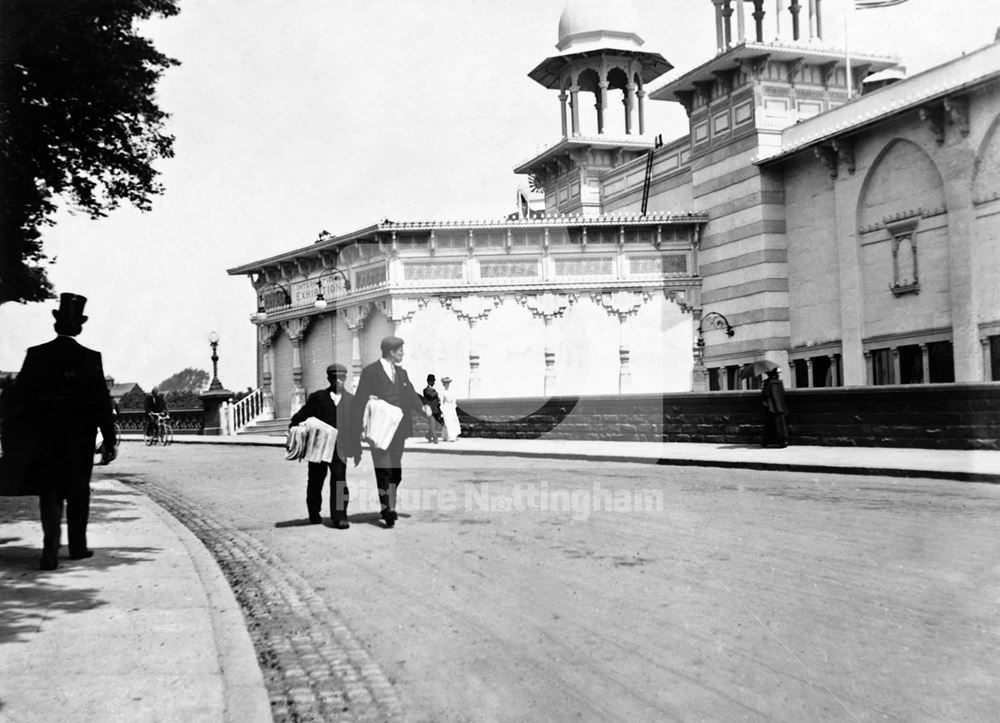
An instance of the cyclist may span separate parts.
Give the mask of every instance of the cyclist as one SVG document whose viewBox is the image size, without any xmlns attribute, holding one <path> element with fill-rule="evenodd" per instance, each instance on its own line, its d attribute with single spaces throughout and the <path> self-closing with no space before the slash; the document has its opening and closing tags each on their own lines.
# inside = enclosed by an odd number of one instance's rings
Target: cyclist
<svg viewBox="0 0 1000 723">
<path fill-rule="evenodd" d="M 147 415 L 147 433 L 154 436 L 156 433 L 158 421 L 161 415 L 165 416 L 169 415 L 169 410 L 164 396 L 154 387 L 150 394 L 145 397 L 145 411 Z"/>
</svg>

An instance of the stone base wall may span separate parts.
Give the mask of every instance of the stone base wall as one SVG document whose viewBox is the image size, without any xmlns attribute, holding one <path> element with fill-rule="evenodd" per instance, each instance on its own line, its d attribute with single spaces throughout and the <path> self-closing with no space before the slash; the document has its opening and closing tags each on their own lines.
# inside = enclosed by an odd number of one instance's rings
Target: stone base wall
<svg viewBox="0 0 1000 723">
<path fill-rule="evenodd" d="M 460 403 L 459 414 L 464 436 L 502 438 L 688 442 L 751 445 L 760 444 L 763 413 L 759 391 L 676 394 L 467 400 Z M 1000 384 L 920 385 L 908 386 L 787 390 L 791 444 L 809 445 L 902 447 L 953 449 L 1000 449 Z M 422 434 L 427 422 L 415 420 L 415 433 Z"/>
</svg>

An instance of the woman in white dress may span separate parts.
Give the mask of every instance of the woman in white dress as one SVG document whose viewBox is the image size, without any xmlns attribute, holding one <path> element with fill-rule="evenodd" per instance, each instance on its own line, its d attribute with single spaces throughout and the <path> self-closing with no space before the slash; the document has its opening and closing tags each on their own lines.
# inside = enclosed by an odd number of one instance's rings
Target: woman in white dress
<svg viewBox="0 0 1000 723">
<path fill-rule="evenodd" d="M 446 376 L 440 380 L 444 388 L 440 394 L 440 407 L 444 422 L 443 433 L 443 441 L 456 441 L 461 432 L 460 422 L 457 413 L 457 398 L 450 388 L 451 378 Z"/>
</svg>

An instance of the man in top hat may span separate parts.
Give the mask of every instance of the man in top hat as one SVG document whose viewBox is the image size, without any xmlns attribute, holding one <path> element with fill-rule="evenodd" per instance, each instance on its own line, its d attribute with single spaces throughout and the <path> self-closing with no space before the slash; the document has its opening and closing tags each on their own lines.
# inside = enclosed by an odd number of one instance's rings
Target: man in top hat
<svg viewBox="0 0 1000 723">
<path fill-rule="evenodd" d="M 330 471 L 330 506 L 332 526 L 336 529 L 348 529 L 350 525 L 347 518 L 349 492 L 346 480 L 346 460 L 353 457 L 356 467 L 361 459 L 360 441 L 348 434 L 353 396 L 344 388 L 348 370 L 341 364 L 332 364 L 327 367 L 328 388 L 319 390 L 310 394 L 304 406 L 291 418 L 290 426 L 296 426 L 312 416 L 339 430 L 332 462 L 308 463 L 307 491 L 306 500 L 310 523 L 321 524 L 322 490 L 328 467 Z"/>
<path fill-rule="evenodd" d="M 429 410 L 430 414 L 428 417 L 428 431 L 426 437 L 429 442 L 438 443 L 439 431 L 444 422 L 441 412 L 440 396 L 434 387 L 436 380 L 435 374 L 428 374 L 426 378 L 427 384 L 422 393 L 425 411 Z"/>
<path fill-rule="evenodd" d="M 85 559 L 93 555 L 87 544 L 87 525 L 89 514 L 90 480 L 94 458 L 95 431 L 99 428 L 103 437 L 102 463 L 107 464 L 116 457 L 116 436 L 111 401 L 105 381 L 100 353 L 82 346 L 75 340 L 87 318 L 83 313 L 87 298 L 71 293 L 62 293 L 58 310 L 54 310 L 56 338 L 48 343 L 30 348 L 12 388 L 9 403 L 13 423 L 19 426 L 18 443 L 23 449 L 27 475 L 35 482 L 40 498 L 40 513 L 43 532 L 43 548 L 39 569 L 52 570 L 58 567 L 63 507 L 65 502 L 70 559 Z"/>
<path fill-rule="evenodd" d="M 351 431 L 352 439 L 360 440 L 364 412 L 369 399 L 378 398 L 400 408 L 404 414 L 386 450 L 370 447 L 380 499 L 381 515 L 387 528 L 393 527 L 399 515 L 395 512 L 397 487 L 401 482 L 401 460 L 404 448 L 405 439 L 412 434 L 411 412 L 422 409 L 423 401 L 420 395 L 413 387 L 405 370 L 399 366 L 404 356 L 404 340 L 395 336 L 388 336 L 381 340 L 381 358 L 362 369 L 353 405 Z"/>
</svg>

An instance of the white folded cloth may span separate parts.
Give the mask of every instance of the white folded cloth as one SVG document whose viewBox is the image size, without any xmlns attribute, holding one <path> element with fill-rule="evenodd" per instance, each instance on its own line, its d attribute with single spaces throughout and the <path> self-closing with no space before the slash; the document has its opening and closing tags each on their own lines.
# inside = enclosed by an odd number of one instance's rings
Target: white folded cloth
<svg viewBox="0 0 1000 723">
<path fill-rule="evenodd" d="M 364 412 L 362 437 L 368 439 L 376 448 L 384 450 L 388 448 L 403 416 L 402 409 L 384 400 L 378 399 L 369 399 Z"/>
</svg>

